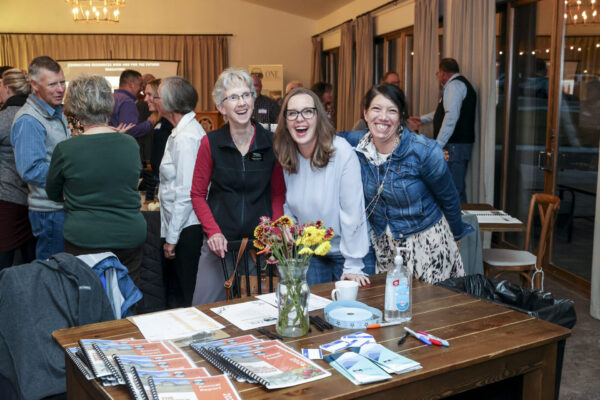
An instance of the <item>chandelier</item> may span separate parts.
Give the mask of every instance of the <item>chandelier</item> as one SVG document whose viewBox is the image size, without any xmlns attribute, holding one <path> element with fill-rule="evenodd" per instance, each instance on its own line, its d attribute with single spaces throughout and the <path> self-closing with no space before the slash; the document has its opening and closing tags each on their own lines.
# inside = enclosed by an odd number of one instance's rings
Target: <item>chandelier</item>
<svg viewBox="0 0 600 400">
<path fill-rule="evenodd" d="M 583 25 L 596 24 L 600 23 L 600 11 L 598 5 L 598 0 L 564 0 L 565 6 L 565 10 L 564 17 L 566 24 L 577 25 Z"/>
<path fill-rule="evenodd" d="M 86 23 L 119 23 L 120 8 L 125 6 L 125 0 L 64 0 L 72 10 L 72 14 L 75 22 Z"/>
</svg>

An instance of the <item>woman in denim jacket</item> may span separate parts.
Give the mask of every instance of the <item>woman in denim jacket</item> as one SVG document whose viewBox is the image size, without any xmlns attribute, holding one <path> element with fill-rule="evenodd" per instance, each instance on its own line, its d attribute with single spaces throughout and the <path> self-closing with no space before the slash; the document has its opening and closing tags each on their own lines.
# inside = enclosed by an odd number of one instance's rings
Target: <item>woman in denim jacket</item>
<svg viewBox="0 0 600 400">
<path fill-rule="evenodd" d="M 387 84 L 379 84 L 368 91 L 364 103 L 364 117 L 368 125 L 368 131 L 353 131 L 344 135 L 350 144 L 354 146 L 359 158 L 368 220 L 370 224 L 370 236 L 375 251 L 377 271 L 384 272 L 393 267 L 395 247 L 408 247 L 408 254 L 404 257 L 415 277 L 430 283 L 464 275 L 464 268 L 457 244 L 458 240 L 474 230 L 471 226 L 462 222 L 459 196 L 454 185 L 441 149 L 435 141 L 409 131 L 404 125 L 406 118 L 406 105 L 403 92 L 398 87 Z"/>
</svg>

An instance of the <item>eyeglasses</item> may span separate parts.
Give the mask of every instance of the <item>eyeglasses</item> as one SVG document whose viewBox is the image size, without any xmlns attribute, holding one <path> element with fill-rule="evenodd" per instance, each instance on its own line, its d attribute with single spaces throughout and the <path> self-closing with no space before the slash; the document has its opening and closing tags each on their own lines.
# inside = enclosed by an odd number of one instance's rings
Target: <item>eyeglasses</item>
<svg viewBox="0 0 600 400">
<path fill-rule="evenodd" d="M 225 97 L 224 101 L 227 100 L 236 103 L 241 99 L 245 102 L 246 102 L 254 95 L 250 92 L 245 92 L 240 95 L 236 94 L 235 94 Z"/>
<path fill-rule="evenodd" d="M 302 115 L 303 119 L 308 120 L 308 119 L 312 119 L 316 114 L 316 108 L 314 107 L 308 107 L 310 108 L 305 108 L 300 111 L 294 110 L 287 110 L 285 114 L 286 119 L 289 121 L 293 121 L 297 119 L 300 114 Z"/>
</svg>

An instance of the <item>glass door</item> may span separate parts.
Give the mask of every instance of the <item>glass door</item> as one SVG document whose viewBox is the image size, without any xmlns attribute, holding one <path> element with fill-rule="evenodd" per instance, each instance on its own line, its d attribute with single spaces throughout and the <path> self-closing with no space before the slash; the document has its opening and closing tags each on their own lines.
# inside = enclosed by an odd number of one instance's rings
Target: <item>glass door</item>
<svg viewBox="0 0 600 400">
<path fill-rule="evenodd" d="M 561 62 L 562 72 L 560 83 L 561 98 L 559 106 L 559 122 L 557 152 L 557 166 L 555 194 L 561 198 L 561 206 L 554 237 L 552 263 L 588 281 L 591 281 L 591 269 L 597 180 L 598 176 L 598 151 L 600 135 L 600 10 L 597 3 L 589 0 L 569 0 L 564 3 L 563 19 L 565 23 Z"/>
<path fill-rule="evenodd" d="M 540 17 L 542 7 L 538 1 L 507 9 L 507 45 L 499 45 L 498 62 L 498 85 L 499 101 L 504 101 L 504 107 L 498 107 L 503 113 L 496 118 L 503 118 L 505 123 L 497 125 L 504 131 L 496 133 L 502 137 L 502 192 L 499 206 L 523 222 L 527 221 L 529 202 L 533 193 L 545 191 L 546 175 L 552 174 L 550 150 L 547 145 L 550 85 L 550 77 L 551 61 L 546 53 L 541 54 L 537 45 L 538 32 L 552 23 Z M 506 241 L 516 247 L 522 247 L 524 239 L 522 232 L 503 235 Z"/>
<path fill-rule="evenodd" d="M 501 11 L 498 21 L 507 21 L 498 32 L 497 42 L 498 90 L 497 156 L 496 183 L 501 192 L 494 204 L 525 222 L 527 218 L 529 201 L 533 193 L 542 192 L 555 194 L 561 198 L 561 205 L 553 234 L 553 241 L 545 258 L 545 264 L 551 263 L 586 280 L 590 281 L 598 167 L 598 151 L 600 136 L 600 26 L 600 10 L 597 3 L 590 0 L 539 0 L 535 2 L 516 1 Z M 523 233 L 502 235 L 503 243 L 521 248 L 523 241 Z"/>
</svg>

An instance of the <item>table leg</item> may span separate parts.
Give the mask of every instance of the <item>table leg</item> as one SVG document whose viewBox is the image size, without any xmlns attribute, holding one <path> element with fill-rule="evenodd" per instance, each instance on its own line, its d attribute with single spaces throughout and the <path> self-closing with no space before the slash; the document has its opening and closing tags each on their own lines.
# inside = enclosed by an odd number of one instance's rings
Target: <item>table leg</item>
<svg viewBox="0 0 600 400">
<path fill-rule="evenodd" d="M 539 367 L 523 375 L 523 391 L 522 395 L 523 400 L 554 400 L 558 395 L 555 391 L 556 365 L 557 353 L 557 344 L 553 343 L 543 347 L 543 358 L 539 364 Z"/>
</svg>

